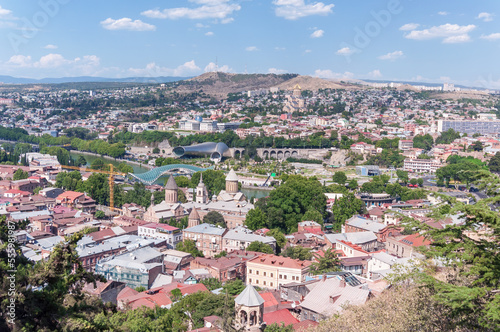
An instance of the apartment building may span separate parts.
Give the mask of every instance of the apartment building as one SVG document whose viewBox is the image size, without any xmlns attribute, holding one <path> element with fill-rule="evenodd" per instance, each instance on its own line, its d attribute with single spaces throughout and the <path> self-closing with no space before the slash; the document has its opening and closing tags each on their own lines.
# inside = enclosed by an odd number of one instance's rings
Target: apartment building
<svg viewBox="0 0 500 332">
<path fill-rule="evenodd" d="M 152 222 L 154 223 L 150 223 L 138 226 L 138 236 L 151 238 L 158 239 L 165 239 L 169 249 L 175 248 L 178 243 L 182 241 L 182 231 L 178 228 L 171 226 L 167 224 Z"/>
<path fill-rule="evenodd" d="M 207 223 L 202 224 L 187 228 L 183 230 L 183 240 L 191 240 L 195 241 L 197 248 L 202 251 L 205 257 L 211 257 L 218 254 L 222 251 L 222 242 L 223 236 L 227 233 L 227 229 L 223 228 Z"/>
<path fill-rule="evenodd" d="M 435 173 L 437 169 L 441 167 L 441 165 L 438 160 L 432 159 L 405 159 L 404 161 L 404 165 L 403 167 L 404 171 L 420 173 Z"/>
<path fill-rule="evenodd" d="M 309 273 L 311 262 L 268 254 L 265 254 L 248 261 L 246 269 L 246 283 L 263 288 L 278 289 L 281 285 L 293 282 L 304 282 L 306 277 Z"/>
</svg>

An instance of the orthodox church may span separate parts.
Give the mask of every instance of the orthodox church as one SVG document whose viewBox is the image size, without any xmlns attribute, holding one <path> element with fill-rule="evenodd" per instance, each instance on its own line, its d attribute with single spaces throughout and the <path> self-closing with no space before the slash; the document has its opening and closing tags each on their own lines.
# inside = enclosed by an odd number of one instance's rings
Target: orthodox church
<svg viewBox="0 0 500 332">
<path fill-rule="evenodd" d="M 226 177 L 226 183 L 225 190 L 221 190 L 218 195 L 213 195 L 210 200 L 207 188 L 203 181 L 203 174 L 201 174 L 199 185 L 194 189 L 195 197 L 188 195 L 188 203 L 179 203 L 178 198 L 178 187 L 173 176 L 170 176 L 165 187 L 165 200 L 154 206 L 152 195 L 152 203 L 144 215 L 144 220 L 151 222 L 158 222 L 174 218 L 179 219 L 189 215 L 188 222 L 194 226 L 197 220 L 198 224 L 209 211 L 216 211 L 222 214 L 226 222 L 227 228 L 233 228 L 243 225 L 244 221 L 249 210 L 253 208 L 253 204 L 249 203 L 243 193 L 239 191 L 239 178 L 232 168 Z"/>
</svg>

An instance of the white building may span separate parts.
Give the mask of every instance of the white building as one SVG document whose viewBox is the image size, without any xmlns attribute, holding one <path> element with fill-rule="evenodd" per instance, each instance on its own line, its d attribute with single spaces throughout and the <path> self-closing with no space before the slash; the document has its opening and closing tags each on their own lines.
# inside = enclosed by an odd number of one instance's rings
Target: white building
<svg viewBox="0 0 500 332">
<path fill-rule="evenodd" d="M 157 223 L 149 223 L 144 225 L 138 226 L 138 236 L 143 237 L 158 239 L 165 239 L 169 248 L 175 248 L 177 244 L 182 241 L 182 231 L 175 227 L 171 226 L 167 224 Z"/>
</svg>

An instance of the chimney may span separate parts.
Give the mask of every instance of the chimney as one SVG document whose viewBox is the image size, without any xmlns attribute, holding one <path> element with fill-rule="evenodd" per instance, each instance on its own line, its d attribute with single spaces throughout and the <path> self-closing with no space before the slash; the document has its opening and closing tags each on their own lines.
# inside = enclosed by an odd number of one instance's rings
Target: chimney
<svg viewBox="0 0 500 332">
<path fill-rule="evenodd" d="M 326 274 L 323 274 L 322 279 L 323 283 L 327 278 L 326 277 Z"/>
<path fill-rule="evenodd" d="M 344 279 L 341 279 L 339 285 L 340 287 L 344 288 L 346 285 L 346 283 Z"/>
</svg>

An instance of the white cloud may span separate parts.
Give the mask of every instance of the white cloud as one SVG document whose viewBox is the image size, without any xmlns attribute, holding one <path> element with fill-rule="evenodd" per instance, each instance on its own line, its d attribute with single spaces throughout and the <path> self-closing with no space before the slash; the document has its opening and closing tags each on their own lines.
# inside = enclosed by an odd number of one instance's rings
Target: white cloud
<svg viewBox="0 0 500 332">
<path fill-rule="evenodd" d="M 461 43 L 468 42 L 471 40 L 469 35 L 465 34 L 461 35 L 453 36 L 448 37 L 443 40 L 443 43 L 453 44 L 454 43 Z"/>
<path fill-rule="evenodd" d="M 7 61 L 7 65 L 8 64 L 20 67 L 31 67 L 32 65 L 32 60 L 31 56 L 18 55 L 14 55 Z"/>
<path fill-rule="evenodd" d="M 245 48 L 245 50 L 250 52 L 257 51 L 258 51 L 258 48 L 255 46 L 249 46 Z"/>
<path fill-rule="evenodd" d="M 347 56 L 352 55 L 355 51 L 349 48 L 350 47 L 345 47 L 338 50 L 337 50 L 336 54 L 338 55 Z"/>
<path fill-rule="evenodd" d="M 198 28 L 206 28 L 210 27 L 209 25 L 205 25 L 201 23 L 196 23 L 195 27 L 196 26 Z"/>
<path fill-rule="evenodd" d="M 449 12 L 444 11 L 440 11 L 439 10 L 438 15 L 444 16 L 449 15 Z"/>
<path fill-rule="evenodd" d="M 234 20 L 234 18 L 230 17 L 229 18 L 225 18 L 221 20 L 221 24 L 228 24 L 233 22 Z"/>
<path fill-rule="evenodd" d="M 374 79 L 379 78 L 381 78 L 383 76 L 380 71 L 381 70 L 375 69 L 377 70 L 374 70 L 368 73 L 368 75 L 369 77 Z"/>
<path fill-rule="evenodd" d="M 57 49 L 58 47 L 58 46 L 51 44 L 47 44 L 49 45 L 44 46 L 44 49 Z"/>
<path fill-rule="evenodd" d="M 327 15 L 331 13 L 334 6 L 334 4 L 329 4 L 327 5 L 322 2 L 306 3 L 305 4 L 305 0 L 274 0 L 273 3 L 276 6 L 275 11 L 276 16 L 284 18 L 290 20 L 295 20 L 304 17 L 314 15 Z"/>
<path fill-rule="evenodd" d="M 490 13 L 484 12 L 480 12 L 476 18 L 476 19 L 480 19 L 484 21 L 484 22 L 488 22 L 493 21 L 493 17 L 494 15 Z"/>
<path fill-rule="evenodd" d="M 211 31 L 207 32 L 204 34 L 207 36 L 212 36 L 215 34 Z"/>
<path fill-rule="evenodd" d="M 37 61 L 33 61 L 32 56 L 16 55 L 12 56 L 7 62 L 0 64 L 0 68 L 4 71 L 11 72 L 18 75 L 23 74 L 31 77 L 41 75 L 47 77 L 47 75 L 54 76 L 63 76 L 94 75 L 98 69 L 100 64 L 100 58 L 94 55 L 86 55 L 82 57 L 78 57 L 73 59 L 67 59 L 60 54 L 51 53 L 43 56 Z M 27 69 L 27 72 L 23 73 L 23 69 Z"/>
<path fill-rule="evenodd" d="M 336 73 L 328 69 L 327 70 L 323 70 L 317 69 L 319 70 L 315 70 L 314 76 L 316 77 L 330 79 L 348 79 L 353 77 L 354 75 L 353 73 L 349 72 L 340 73 Z"/>
<path fill-rule="evenodd" d="M 488 35 L 483 35 L 479 38 L 489 40 L 491 41 L 500 39 L 500 33 L 493 33 Z"/>
<path fill-rule="evenodd" d="M 420 26 L 420 24 L 414 23 L 409 23 L 400 27 L 399 30 L 403 31 L 407 31 L 414 30 Z"/>
<path fill-rule="evenodd" d="M 110 18 L 100 22 L 103 27 L 108 30 L 118 30 L 141 31 L 152 31 L 156 30 L 156 26 L 140 21 L 142 20 L 137 20 L 133 21 L 132 19 L 124 17 L 126 18 L 117 19 L 117 20 Z"/>
<path fill-rule="evenodd" d="M 12 15 L 12 11 L 4 8 L 0 5 L 0 19 L 4 19 L 8 20 L 17 19 Z"/>
<path fill-rule="evenodd" d="M 211 62 L 204 68 L 204 72 L 216 72 L 214 71 L 223 72 L 232 72 L 232 70 L 228 65 L 218 66 L 213 62 Z"/>
<path fill-rule="evenodd" d="M 180 19 L 184 18 L 191 19 L 220 19 L 222 23 L 229 23 L 233 20 L 229 16 L 235 12 L 240 10 L 241 6 L 228 0 L 188 0 L 191 2 L 200 5 L 200 6 L 193 8 L 182 7 L 174 8 L 170 8 L 162 10 L 156 9 L 148 10 L 141 13 L 143 15 L 151 18 L 166 19 Z"/>
<path fill-rule="evenodd" d="M 315 30 L 311 35 L 311 38 L 320 38 L 324 35 L 324 31 L 320 29 L 319 30 Z"/>
<path fill-rule="evenodd" d="M 284 74 L 289 72 L 286 70 L 274 68 L 269 68 L 268 71 L 269 74 Z"/>
<path fill-rule="evenodd" d="M 287 49 L 284 47 L 275 47 L 274 49 L 277 51 L 283 51 Z"/>
<path fill-rule="evenodd" d="M 307 49 L 303 52 L 308 53 L 312 53 L 312 50 L 308 49 Z"/>
<path fill-rule="evenodd" d="M 404 53 L 401 51 L 393 51 L 395 52 L 391 52 L 384 55 L 379 56 L 378 59 L 383 60 L 395 61 L 396 60 L 404 56 Z"/>
<path fill-rule="evenodd" d="M 149 77 L 164 76 L 187 76 L 199 73 L 201 70 L 196 64 L 194 60 L 191 60 L 175 68 L 170 68 L 159 66 L 154 62 L 147 64 L 145 68 L 129 68 L 128 71 L 131 74 L 137 76 L 145 76 Z"/>
<path fill-rule="evenodd" d="M 434 26 L 428 29 L 420 30 L 414 30 L 404 36 L 408 39 L 421 40 L 428 40 L 438 38 L 443 38 L 443 43 L 456 43 L 465 42 L 470 40 L 468 33 L 475 29 L 477 27 L 474 25 L 470 25 L 462 26 L 455 24 L 449 24 L 449 23 L 442 25 L 438 26 Z"/>
</svg>

